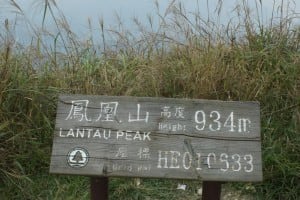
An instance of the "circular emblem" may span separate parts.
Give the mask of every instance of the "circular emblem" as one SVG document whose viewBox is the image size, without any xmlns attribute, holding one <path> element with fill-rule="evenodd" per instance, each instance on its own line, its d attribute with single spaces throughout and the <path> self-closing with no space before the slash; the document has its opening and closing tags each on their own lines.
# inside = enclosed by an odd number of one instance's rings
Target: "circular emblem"
<svg viewBox="0 0 300 200">
<path fill-rule="evenodd" d="M 73 149 L 68 153 L 67 159 L 68 163 L 71 167 L 84 167 L 88 163 L 89 155 L 87 150 L 83 148 L 77 147 Z"/>
</svg>

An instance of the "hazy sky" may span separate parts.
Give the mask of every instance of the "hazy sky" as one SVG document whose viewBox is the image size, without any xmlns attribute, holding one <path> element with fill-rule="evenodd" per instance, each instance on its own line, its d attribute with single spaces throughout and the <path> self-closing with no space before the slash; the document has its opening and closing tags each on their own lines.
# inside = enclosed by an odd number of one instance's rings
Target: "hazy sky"
<svg viewBox="0 0 300 200">
<path fill-rule="evenodd" d="M 110 28 L 116 26 L 118 21 L 116 15 L 118 15 L 123 23 L 129 28 L 131 29 L 133 16 L 137 18 L 143 23 L 147 24 L 147 16 L 151 15 L 155 20 L 158 12 L 163 15 L 170 4 L 171 0 L 156 0 L 159 6 L 159 10 L 155 7 L 155 0 L 76 0 L 56 0 L 57 7 L 59 8 L 66 18 L 71 26 L 71 29 L 79 35 L 83 35 L 86 33 L 88 26 L 88 19 L 91 19 L 92 27 L 99 30 L 99 19 L 102 18 L 104 22 L 105 28 Z M 215 10 L 218 3 L 222 2 L 222 11 L 219 18 L 224 25 L 233 15 L 233 10 L 237 4 L 242 2 L 242 0 L 176 0 L 176 2 L 181 2 L 185 9 L 189 14 L 198 10 L 203 18 L 208 17 L 208 13 L 212 19 L 216 15 Z M 38 25 L 41 24 L 41 19 L 43 18 L 44 0 L 15 0 L 15 1 L 25 13 L 28 20 Z M 0 24 L 4 24 L 6 18 L 13 22 L 18 15 L 17 23 L 21 25 L 24 16 L 16 14 L 17 9 L 14 8 L 10 0 L 0 0 Z M 281 1 L 282 0 L 262 0 L 262 6 L 259 10 L 262 17 L 265 20 L 271 17 L 273 6 L 276 10 Z M 289 2 L 290 7 L 295 9 L 295 13 L 300 13 L 300 1 L 297 5 L 293 0 L 284 0 L 284 2 Z M 261 2 L 258 0 L 246 0 L 250 6 L 252 11 L 256 12 L 255 2 Z M 49 18 L 46 22 L 46 26 L 51 29 L 53 22 Z M 18 32 L 22 32 L 26 28 L 19 28 Z M 4 28 L 0 25 L 0 31 Z M 56 10 L 53 6 L 54 12 Z"/>
</svg>

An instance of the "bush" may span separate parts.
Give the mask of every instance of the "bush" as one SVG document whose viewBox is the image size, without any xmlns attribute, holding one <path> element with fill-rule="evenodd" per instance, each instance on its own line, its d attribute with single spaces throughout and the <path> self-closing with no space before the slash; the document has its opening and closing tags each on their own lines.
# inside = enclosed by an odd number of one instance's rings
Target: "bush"
<svg viewBox="0 0 300 200">
<path fill-rule="evenodd" d="M 104 51 L 89 39 L 85 44 L 75 37 L 65 20 L 57 24 L 61 34 L 53 37 L 54 50 L 43 40 L 45 33 L 36 31 L 33 27 L 34 41 L 28 46 L 12 45 L 8 40 L 14 36 L 7 34 L 1 35 L 0 52 L 0 172 L 0 191 L 6 198 L 23 198 L 17 193 L 21 191 L 26 198 L 48 198 L 62 195 L 58 187 L 71 181 L 67 178 L 58 179 L 54 176 L 47 177 L 53 181 L 56 194 L 50 192 L 43 194 L 39 189 L 27 190 L 29 186 L 40 188 L 37 184 L 47 176 L 51 149 L 56 107 L 56 100 L 58 93 L 78 93 L 83 94 L 149 96 L 197 98 L 228 100 L 253 100 L 261 102 L 262 140 L 264 182 L 256 184 L 249 183 L 256 188 L 251 193 L 262 199 L 297 199 L 300 195 L 300 135 L 300 58 L 299 53 L 300 29 L 292 23 L 294 13 L 281 13 L 277 25 L 274 18 L 267 24 L 257 23 L 247 8 L 244 0 L 236 13 L 243 19 L 239 24 L 230 24 L 225 28 L 209 21 L 199 24 L 200 13 L 195 13 L 194 21 L 185 12 L 180 5 L 175 3 L 170 5 L 172 11 L 166 11 L 164 18 L 160 18 L 160 32 L 147 31 L 136 19 L 136 24 L 142 33 L 140 38 L 116 30 L 112 32 L 106 31 L 101 20 Z M 108 33 L 117 37 L 114 45 L 109 46 L 104 40 Z M 128 185 L 127 189 L 117 188 L 118 193 L 112 195 L 123 196 L 130 193 L 131 189 Z M 115 180 L 112 187 L 122 187 L 122 181 Z M 55 8 L 55 4 L 47 3 L 47 7 Z M 56 22 L 62 20 L 51 15 Z M 79 179 L 78 186 L 86 181 Z M 238 188 L 247 190 L 245 184 Z M 41 180 L 36 180 L 38 175 L 43 176 Z M 79 191 L 87 197 L 86 191 Z M 172 20 L 168 22 L 167 17 L 171 16 Z M 138 198 L 143 198 L 139 192 Z"/>
</svg>

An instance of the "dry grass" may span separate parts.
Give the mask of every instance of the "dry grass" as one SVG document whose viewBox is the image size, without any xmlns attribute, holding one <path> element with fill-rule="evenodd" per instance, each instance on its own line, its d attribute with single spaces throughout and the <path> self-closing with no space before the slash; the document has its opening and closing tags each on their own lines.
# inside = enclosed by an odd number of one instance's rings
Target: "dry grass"
<svg viewBox="0 0 300 200">
<path fill-rule="evenodd" d="M 61 199 L 67 194 L 71 198 L 78 198 L 77 194 L 82 194 L 84 198 L 88 198 L 87 191 L 78 190 L 78 186 L 88 183 L 83 178 L 59 178 L 48 175 L 48 170 L 55 114 L 57 93 L 66 93 L 147 96 L 199 98 L 229 100 L 255 100 L 261 103 L 264 172 L 264 182 L 259 184 L 233 185 L 242 191 L 254 194 L 260 199 L 295 199 L 299 198 L 300 164 L 300 136 L 300 56 L 299 52 L 300 38 L 300 28 L 293 24 L 297 15 L 290 10 L 280 9 L 277 15 L 274 8 L 273 17 L 266 24 L 257 16 L 249 12 L 246 1 L 236 6 L 236 14 L 240 19 L 238 23 L 230 23 L 226 26 L 221 26 L 210 18 L 203 18 L 199 13 L 189 14 L 174 1 L 165 12 L 160 14 L 158 29 L 150 29 L 135 19 L 136 26 L 141 31 L 137 37 L 121 26 L 119 30 L 108 30 L 103 21 L 99 20 L 99 27 L 102 45 L 98 46 L 92 37 L 87 41 L 80 41 L 72 31 L 66 20 L 59 11 L 54 1 L 42 1 L 45 3 L 43 21 L 48 13 L 60 31 L 58 35 L 35 28 L 28 20 L 27 22 L 33 33 L 33 42 L 26 47 L 15 43 L 10 22 L 6 22 L 0 33 L 0 180 L 0 194 L 9 199 Z M 161 199 L 177 198 L 182 195 L 171 190 L 167 193 L 158 194 L 154 192 L 158 187 L 155 181 L 146 181 L 147 188 L 136 188 L 127 180 L 115 179 L 111 184 L 113 198 L 143 199 L 146 195 Z M 190 183 L 192 189 L 185 195 L 192 198 L 195 193 L 196 183 Z M 15 2 L 11 0 L 13 8 L 22 14 L 22 9 Z M 158 183 L 171 188 L 173 183 L 164 181 Z M 222 10 L 221 0 L 216 15 Z M 108 38 L 114 38 L 114 43 L 108 43 Z M 46 180 L 50 180 L 49 184 L 40 184 Z M 53 14 L 54 10 L 59 13 L 58 17 Z M 255 189 L 246 190 L 249 185 Z M 149 17 L 150 28 L 153 22 Z M 49 38 L 53 39 L 49 46 Z"/>
</svg>

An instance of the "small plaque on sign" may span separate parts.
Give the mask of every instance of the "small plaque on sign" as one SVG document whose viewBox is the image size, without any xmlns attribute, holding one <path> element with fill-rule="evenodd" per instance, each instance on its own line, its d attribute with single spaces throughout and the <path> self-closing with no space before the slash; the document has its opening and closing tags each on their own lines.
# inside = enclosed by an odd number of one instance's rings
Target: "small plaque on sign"
<svg viewBox="0 0 300 200">
<path fill-rule="evenodd" d="M 89 156 L 88 151 L 82 148 L 77 147 L 73 149 L 68 153 L 67 160 L 68 164 L 72 167 L 84 167 L 88 162 Z"/>
</svg>

